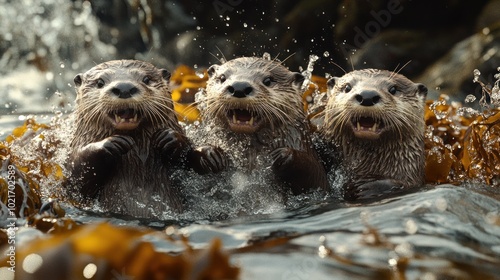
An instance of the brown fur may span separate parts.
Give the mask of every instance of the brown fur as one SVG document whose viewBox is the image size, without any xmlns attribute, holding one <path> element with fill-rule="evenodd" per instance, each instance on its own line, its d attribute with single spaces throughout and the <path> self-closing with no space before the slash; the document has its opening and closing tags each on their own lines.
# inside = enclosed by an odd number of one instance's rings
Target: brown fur
<svg viewBox="0 0 500 280">
<path fill-rule="evenodd" d="M 67 185 L 81 195 L 81 202 L 89 202 L 96 198 L 103 210 L 139 217 L 160 217 L 165 210 L 171 209 L 178 211 L 182 209 L 182 199 L 171 178 L 173 170 L 178 167 L 191 167 L 202 173 L 222 169 L 224 164 L 216 152 L 215 163 L 220 165 L 208 166 L 199 162 L 203 155 L 198 151 L 194 150 L 177 121 L 168 85 L 170 74 L 167 70 L 157 68 L 146 62 L 131 60 L 116 60 L 97 65 L 85 73 L 76 76 L 75 81 L 77 92 L 76 108 L 73 114 L 75 129 L 70 146 L 71 151 L 69 163 L 71 173 Z M 118 117 L 128 120 L 124 122 L 117 121 Z M 132 121 L 135 115 L 139 121 Z"/>
<path fill-rule="evenodd" d="M 327 189 L 326 175 L 312 146 L 305 114 L 301 97 L 301 88 L 304 78 L 300 73 L 294 73 L 285 68 L 281 63 L 254 57 L 243 57 L 231 60 L 221 65 L 213 65 L 208 71 L 210 77 L 207 86 L 205 100 L 201 103 L 203 121 L 214 128 L 209 134 L 216 136 L 212 140 L 219 146 L 234 146 L 229 150 L 225 150 L 235 165 L 235 170 L 247 173 L 256 170 L 260 172 L 272 167 L 274 178 L 269 178 L 268 185 L 279 185 L 286 193 L 289 189 L 295 194 L 306 192 L 313 189 Z M 236 125 L 233 120 L 233 114 L 235 119 L 241 119 L 243 123 L 252 117 L 255 125 Z"/>
<path fill-rule="evenodd" d="M 340 161 L 349 179 L 346 188 L 345 198 L 356 199 L 360 197 L 373 195 L 380 191 L 385 192 L 391 189 L 401 189 L 422 185 L 424 181 L 425 158 L 424 153 L 424 138 L 425 124 L 423 116 L 427 89 L 424 85 L 414 83 L 402 75 L 383 70 L 371 69 L 350 72 L 340 78 L 329 79 L 327 101 L 324 113 L 324 123 L 319 129 L 320 136 L 338 158 L 326 158 L 331 163 Z M 358 130 L 358 122 L 362 128 Z M 371 130 L 375 128 L 376 132 Z"/>
</svg>

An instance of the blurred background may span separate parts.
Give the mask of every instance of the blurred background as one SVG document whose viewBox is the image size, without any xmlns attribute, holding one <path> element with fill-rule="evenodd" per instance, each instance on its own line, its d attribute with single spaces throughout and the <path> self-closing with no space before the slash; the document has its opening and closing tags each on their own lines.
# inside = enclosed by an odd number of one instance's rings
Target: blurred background
<svg viewBox="0 0 500 280">
<path fill-rule="evenodd" d="M 467 94 L 481 95 L 481 86 L 472 82 L 474 69 L 480 69 L 482 82 L 493 85 L 500 62 L 500 0 L 459 1 L 363 0 L 311 0 L 267 1 L 245 0 L 176 1 L 140 0 L 97 0 L 93 1 L 69 0 L 0 0 L 0 115 L 47 112 L 58 108 L 70 112 L 74 97 L 73 76 L 99 63 L 112 59 L 133 58 L 149 61 L 158 66 L 173 70 L 181 64 L 201 70 L 223 58 L 229 59 L 241 56 L 262 56 L 264 52 L 285 61 L 285 65 L 294 71 L 305 70 L 311 54 L 319 57 L 313 73 L 320 76 L 341 75 L 346 71 L 371 67 L 396 70 L 414 80 L 425 83 L 431 90 L 429 98 L 435 100 L 442 92 L 462 101 Z"/>
</svg>

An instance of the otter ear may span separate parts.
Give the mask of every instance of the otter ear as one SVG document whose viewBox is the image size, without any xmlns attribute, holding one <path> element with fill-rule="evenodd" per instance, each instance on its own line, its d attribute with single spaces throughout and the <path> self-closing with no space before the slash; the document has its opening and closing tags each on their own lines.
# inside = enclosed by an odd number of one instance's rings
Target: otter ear
<svg viewBox="0 0 500 280">
<path fill-rule="evenodd" d="M 82 82 L 82 74 L 80 73 L 81 74 L 77 74 L 74 78 L 74 82 L 77 87 L 81 86 Z"/>
<path fill-rule="evenodd" d="M 327 86 L 330 90 L 331 89 L 335 86 L 336 82 L 338 79 L 338 77 L 331 77 L 327 82 Z"/>
<path fill-rule="evenodd" d="M 419 91 L 419 95 L 423 96 L 425 98 L 427 95 L 428 91 L 427 87 L 423 84 L 419 83 L 417 83 L 418 91 Z"/>
<path fill-rule="evenodd" d="M 294 84 L 300 88 L 300 86 L 301 88 L 305 79 L 304 75 L 298 72 L 293 72 L 293 84 Z"/>
<path fill-rule="evenodd" d="M 162 77 L 166 80 L 169 81 L 170 77 L 171 77 L 171 73 L 168 70 L 164 69 L 160 69 Z"/>
<path fill-rule="evenodd" d="M 219 66 L 220 65 L 215 64 L 211 66 L 207 69 L 207 72 L 209 76 L 209 77 L 213 77 Z"/>
</svg>

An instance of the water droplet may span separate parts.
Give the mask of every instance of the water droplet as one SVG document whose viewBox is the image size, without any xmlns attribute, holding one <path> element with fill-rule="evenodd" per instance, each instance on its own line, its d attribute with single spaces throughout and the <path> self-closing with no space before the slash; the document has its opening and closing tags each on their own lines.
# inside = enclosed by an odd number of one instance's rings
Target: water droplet
<svg viewBox="0 0 500 280">
<path fill-rule="evenodd" d="M 475 101 L 476 99 L 476 97 L 474 95 L 470 94 L 466 96 L 465 101 L 466 103 L 470 103 Z"/>
<path fill-rule="evenodd" d="M 436 198 L 435 204 L 436 208 L 440 211 L 442 212 L 446 211 L 447 207 L 447 202 L 446 200 L 442 198 L 438 198 L 437 200 Z"/>
<path fill-rule="evenodd" d="M 43 258 L 39 255 L 34 253 L 25 257 L 25 259 L 23 260 L 22 267 L 25 272 L 32 274 L 38 270 L 42 265 L 43 263 Z"/>
<path fill-rule="evenodd" d="M 61 62 L 60 64 L 60 68 L 65 68 L 65 64 Z"/>
<path fill-rule="evenodd" d="M 405 231 L 409 234 L 415 234 L 418 230 L 418 226 L 414 220 L 410 219 L 406 221 L 405 226 Z"/>
<path fill-rule="evenodd" d="M 263 59 L 266 60 L 271 60 L 271 55 L 269 53 L 265 52 L 263 55 Z"/>
<path fill-rule="evenodd" d="M 329 57 L 329 55 L 330 55 L 328 51 L 325 51 L 323 54 L 324 57 Z"/>
<path fill-rule="evenodd" d="M 93 278 L 97 271 L 97 266 L 93 263 L 88 263 L 83 270 L 83 275 L 86 279 L 90 279 Z"/>
<path fill-rule="evenodd" d="M 47 72 L 45 76 L 48 81 L 52 81 L 54 77 L 54 74 L 51 72 Z"/>
<path fill-rule="evenodd" d="M 197 30 L 201 30 L 201 27 L 199 26 L 196 27 Z"/>
<path fill-rule="evenodd" d="M 243 23 L 243 27 L 246 27 L 244 28 L 248 27 L 248 24 L 247 23 Z"/>
<path fill-rule="evenodd" d="M 411 258 L 414 254 L 414 250 L 413 246 L 409 243 L 408 242 L 404 242 L 396 246 L 396 247 L 394 250 L 399 257 Z"/>
<path fill-rule="evenodd" d="M 275 22 L 279 22 L 279 19 L 277 18 L 275 18 Z"/>
<path fill-rule="evenodd" d="M 477 82 L 479 81 L 479 77 L 481 74 L 479 70 L 478 69 L 474 69 L 473 74 L 474 75 L 473 82 Z"/>
</svg>

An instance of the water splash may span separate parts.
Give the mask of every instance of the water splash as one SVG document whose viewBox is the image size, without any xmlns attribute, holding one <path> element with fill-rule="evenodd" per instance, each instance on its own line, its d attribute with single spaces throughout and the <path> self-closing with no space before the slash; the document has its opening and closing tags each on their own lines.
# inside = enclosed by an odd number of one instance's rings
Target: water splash
<svg viewBox="0 0 500 280">
<path fill-rule="evenodd" d="M 302 87 L 302 91 L 304 91 L 308 88 L 310 83 L 311 83 L 312 71 L 313 73 L 315 63 L 319 60 L 319 57 L 316 55 L 310 55 L 309 57 L 309 61 L 306 70 L 302 71 L 302 75 L 303 74 L 305 79 L 304 80 Z"/>
<path fill-rule="evenodd" d="M 13 1 L 1 0 L 0 18 L 5 19 L 0 26 L 0 31 L 7 43 L 1 46 L 0 72 L 3 76 L 0 80 L 0 95 L 3 100 L 8 100 L 19 110 L 32 103 L 38 106 L 25 111 L 32 111 L 32 109 L 42 110 L 43 105 L 47 104 L 45 110 L 49 111 L 50 106 L 47 100 L 57 103 L 67 103 L 57 98 L 51 100 L 56 89 L 74 91 L 68 89 L 67 84 L 82 69 L 87 69 L 93 66 L 97 62 L 115 57 L 117 51 L 113 46 L 102 43 L 99 39 L 99 24 L 92 14 L 90 1 L 43 0 L 39 1 L 27 0 Z M 30 102 L 22 101 L 26 97 L 30 98 Z M 26 83 L 27 79 L 38 81 Z M 30 73 L 31 78 L 26 78 L 26 73 Z M 33 101 L 33 96 L 39 97 Z"/>
</svg>

